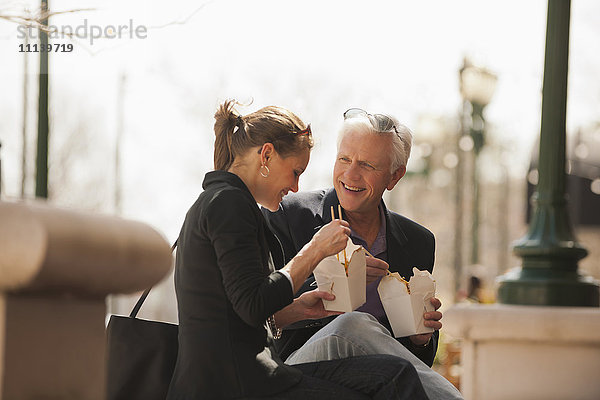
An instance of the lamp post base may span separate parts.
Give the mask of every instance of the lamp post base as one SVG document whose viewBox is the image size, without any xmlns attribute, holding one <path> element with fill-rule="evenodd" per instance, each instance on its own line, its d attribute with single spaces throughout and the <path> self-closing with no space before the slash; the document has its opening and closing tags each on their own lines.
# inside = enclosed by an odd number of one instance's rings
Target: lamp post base
<svg viewBox="0 0 600 400">
<path fill-rule="evenodd" d="M 581 275 L 574 271 L 564 271 L 547 268 L 522 268 L 518 267 L 511 270 L 496 279 L 499 283 L 498 292 L 498 302 L 506 304 L 512 304 L 542 306 L 563 306 L 586 307 L 600 307 L 600 287 L 597 281 L 590 277 Z"/>
</svg>

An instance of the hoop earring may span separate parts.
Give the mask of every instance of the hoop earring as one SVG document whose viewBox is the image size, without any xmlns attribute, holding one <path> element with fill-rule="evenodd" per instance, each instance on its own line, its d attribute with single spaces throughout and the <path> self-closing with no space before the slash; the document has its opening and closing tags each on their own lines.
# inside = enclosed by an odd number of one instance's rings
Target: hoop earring
<svg viewBox="0 0 600 400">
<path fill-rule="evenodd" d="M 269 168 L 265 165 L 262 165 L 260 168 L 259 172 L 260 174 L 263 178 L 267 178 L 268 177 L 270 172 Z M 263 168 L 266 169 L 266 174 L 264 173 L 263 172 Z"/>
</svg>

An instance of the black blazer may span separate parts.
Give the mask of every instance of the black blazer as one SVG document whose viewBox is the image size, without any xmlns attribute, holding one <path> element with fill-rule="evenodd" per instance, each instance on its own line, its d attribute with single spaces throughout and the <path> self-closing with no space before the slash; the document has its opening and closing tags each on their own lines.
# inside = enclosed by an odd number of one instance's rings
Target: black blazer
<svg viewBox="0 0 600 400">
<path fill-rule="evenodd" d="M 269 316 L 292 302 L 293 296 L 289 280 L 282 273 L 269 271 L 269 253 L 270 249 L 276 268 L 283 266 L 281 247 L 270 231 L 253 197 L 241 179 L 225 170 L 207 173 L 203 185 L 204 191 L 188 212 L 179 236 L 175 270 L 175 285 L 178 303 L 179 325 L 179 347 L 177 363 L 167 399 L 233 399 L 275 394 L 292 386 L 301 380 L 301 372 L 284 364 L 269 346 L 271 341 L 263 324 Z"/>
<path fill-rule="evenodd" d="M 286 264 L 306 244 L 321 227 L 331 221 L 330 206 L 336 208 L 339 203 L 335 189 L 298 193 L 285 196 L 277 212 L 273 213 L 263 208 L 263 212 L 271 229 L 282 243 Z M 383 201 L 381 203 L 386 218 L 387 230 L 386 234 L 388 262 L 392 272 L 397 272 L 405 278 L 412 276 L 413 266 L 433 272 L 435 245 L 434 235 L 424 227 L 405 217 L 387 210 Z M 302 321 L 291 326 L 284 330 L 282 338 L 276 341 L 277 349 L 284 360 L 294 351 L 299 348 L 315 333 L 335 317 L 312 321 Z M 431 366 L 436 353 L 439 334 L 436 330 L 429 345 L 424 348 L 416 348 L 408 338 L 397 339 L 425 363 Z M 315 289 L 309 285 L 315 280 L 312 275 L 296 294 L 297 296 L 308 290 Z M 391 331 L 390 323 L 386 319 L 383 324 Z"/>
</svg>

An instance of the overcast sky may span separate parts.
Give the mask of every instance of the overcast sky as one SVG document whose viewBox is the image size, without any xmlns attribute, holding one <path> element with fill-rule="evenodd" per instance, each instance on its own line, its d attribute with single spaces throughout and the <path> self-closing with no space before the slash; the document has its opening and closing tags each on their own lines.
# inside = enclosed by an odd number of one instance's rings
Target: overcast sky
<svg viewBox="0 0 600 400">
<path fill-rule="evenodd" d="M 51 146 L 51 172 L 81 186 L 88 197 L 98 197 L 95 207 L 105 212 L 114 212 L 112 194 L 114 187 L 114 153 L 118 126 L 123 125 L 122 149 L 123 216 L 148 222 L 164 232 L 171 242 L 176 236 L 186 211 L 201 190 L 202 176 L 212 168 L 212 116 L 218 103 L 229 97 L 254 103 L 239 110 L 245 114 L 270 103 L 287 107 L 311 124 L 317 141 L 309 168 L 300 180 L 301 190 L 329 186 L 336 135 L 345 108 L 354 107 L 393 114 L 415 131 L 417 144 L 428 137 L 419 137 L 419 123 L 425 116 L 456 118 L 461 106 L 457 73 L 466 54 L 498 74 L 498 88 L 486 111 L 490 140 L 509 149 L 509 165 L 516 174 L 524 176 L 531 148 L 539 132 L 547 1 L 476 1 L 283 1 L 217 0 L 203 4 L 197 1 L 123 1 L 51 0 L 51 10 L 94 9 L 55 16 L 49 22 L 61 29 L 66 26 L 89 34 L 82 39 L 54 38 L 52 44 L 73 44 L 73 52 L 50 55 Z M 597 23 L 600 5 L 596 0 L 574 0 L 572 5 L 568 116 L 568 131 L 598 122 L 600 106 L 600 27 Z M 20 175 L 24 54 L 19 52 L 18 25 L 0 19 L 0 130 L 3 195 L 13 199 L 20 194 Z M 29 53 L 29 174 L 33 167 L 36 123 L 37 53 Z M 122 37 L 90 40 L 92 26 L 103 29 L 123 24 L 146 34 L 132 37 L 129 30 L 122 31 Z M 15 14 L 24 9 L 27 1 L 1 1 L 0 14 Z M 60 193 L 63 204 L 77 207 L 81 194 Z M 30 176 L 27 192 L 33 194 L 33 180 Z"/>
</svg>

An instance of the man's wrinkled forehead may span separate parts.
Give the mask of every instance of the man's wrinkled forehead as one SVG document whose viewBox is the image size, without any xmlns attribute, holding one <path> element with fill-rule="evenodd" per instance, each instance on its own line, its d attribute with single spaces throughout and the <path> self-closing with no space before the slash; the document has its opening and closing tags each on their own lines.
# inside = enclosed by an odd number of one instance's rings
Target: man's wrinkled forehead
<svg viewBox="0 0 600 400">
<path fill-rule="evenodd" d="M 340 134 L 337 149 L 338 156 L 345 155 L 345 156 L 354 155 L 349 153 L 361 154 L 361 161 L 369 161 L 381 165 L 382 163 L 391 162 L 392 154 L 391 150 L 392 142 L 392 138 L 374 133 L 370 131 L 358 130 L 353 129 Z"/>
</svg>

